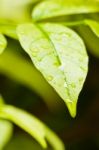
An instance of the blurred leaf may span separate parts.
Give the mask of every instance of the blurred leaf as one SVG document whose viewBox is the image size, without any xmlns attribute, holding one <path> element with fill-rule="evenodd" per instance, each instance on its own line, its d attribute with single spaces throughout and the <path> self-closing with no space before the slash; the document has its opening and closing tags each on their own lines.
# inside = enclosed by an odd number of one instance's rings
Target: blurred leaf
<svg viewBox="0 0 99 150">
<path fill-rule="evenodd" d="M 25 150 L 43 150 L 42 146 L 41 148 L 39 144 L 34 141 L 29 137 L 26 135 L 22 133 L 20 134 L 21 133 L 16 133 L 16 134 L 9 144 L 5 149 L 8 150 L 18 150 L 16 149 L 20 150 L 24 149 Z M 47 150 L 52 150 L 52 147 L 53 147 L 54 150 L 65 150 L 63 143 L 62 143 L 58 137 L 54 134 L 53 133 L 47 126 L 46 128 L 46 138 L 49 143 L 53 146 L 51 147 L 47 147 Z"/>
<path fill-rule="evenodd" d="M 13 128 L 12 123 L 8 122 L 10 121 L 2 120 L 0 118 L 0 150 L 2 150 L 6 144 L 7 144 L 10 139 L 12 135 Z"/>
<path fill-rule="evenodd" d="M 38 1 L 40 0 L 13 0 L 15 1 L 9 0 L 0 0 L 0 18 L 4 20 L 6 20 L 13 23 L 14 22 L 21 23 L 19 22 L 30 21 L 31 19 L 31 13 L 30 9 L 31 11 L 31 6 L 33 6 L 33 2 L 34 3 Z"/>
<path fill-rule="evenodd" d="M 11 141 L 5 148 L 4 150 L 43 150 L 42 146 L 41 148 L 40 146 L 37 142 L 33 141 L 34 140 L 25 134 L 23 133 L 16 133 L 14 137 Z M 47 150 L 52 150 L 52 147 L 48 147 Z M 56 144 L 58 145 L 58 143 L 53 143 Z M 61 150 L 60 148 L 59 150 Z"/>
<path fill-rule="evenodd" d="M 98 58 L 99 58 L 99 38 L 94 34 L 93 34 L 91 30 L 88 30 L 90 29 L 86 26 L 78 26 L 76 29 L 82 37 L 83 38 L 85 42 L 87 47 L 88 47 L 87 50 L 94 56 Z"/>
<path fill-rule="evenodd" d="M 48 142 L 51 144 L 54 149 L 55 150 L 61 150 L 59 149 L 60 147 L 61 149 L 62 150 L 65 150 L 64 145 L 61 140 L 57 137 L 57 135 L 45 126 L 42 122 L 32 115 L 24 111 L 13 106 L 7 105 L 5 105 L 1 108 L 0 117 L 3 118 L 7 119 L 11 121 L 23 129 L 27 132 L 33 137 L 41 144 L 43 148 L 46 148 L 47 145 L 46 144 L 45 138 L 47 138 Z M 55 142 L 57 143 L 54 143 Z"/>
<path fill-rule="evenodd" d="M 5 38 L 1 33 L 0 35 L 0 54 L 3 52 L 6 47 L 7 43 L 6 39 Z"/>
<path fill-rule="evenodd" d="M 19 53 L 16 53 L 19 49 L 18 43 L 15 44 L 14 40 L 12 43 L 12 41 L 8 43 L 12 45 L 8 47 L 7 48 L 4 52 L 0 57 L 0 73 L 5 75 L 10 78 L 18 82 L 19 83 L 24 85 L 28 87 L 34 91 L 43 98 L 41 99 L 44 100 L 49 108 L 54 110 L 55 112 L 55 108 L 60 107 L 60 99 L 59 97 L 44 79 L 41 75 L 33 66 L 28 60 L 21 56 L 20 55 Z M 14 68 L 16 69 L 13 69 Z"/>
<path fill-rule="evenodd" d="M 4 34 L 15 39 L 17 39 L 16 30 L 16 25 L 14 25 L 4 21 L 0 21 L 0 33 Z"/>
<path fill-rule="evenodd" d="M 86 25 L 88 25 L 91 29 L 96 35 L 97 36 L 99 37 L 99 23 L 93 20 L 89 20 L 87 19 L 84 21 Z"/>
<path fill-rule="evenodd" d="M 57 135 L 52 132 L 47 126 L 45 126 L 46 136 L 46 138 L 50 144 L 52 146 L 54 150 L 65 150 L 65 148 L 62 142 Z"/>
<path fill-rule="evenodd" d="M 38 119 L 37 119 L 32 115 L 31 115 L 28 113 L 20 109 L 16 108 L 13 106 L 6 106 L 6 105 L 2 107 L 0 115 L 1 119 L 3 116 L 4 118 L 9 120 L 11 121 L 20 127 L 27 132 L 39 142 L 42 146 L 42 147 L 46 148 L 47 144 L 46 146 L 46 142 L 44 138 L 45 138 L 45 133 L 44 128 Z"/>
<path fill-rule="evenodd" d="M 26 135 L 28 134 L 22 133 L 15 133 L 13 138 L 9 143 L 9 145 L 8 143 L 4 150 L 43 150 L 43 148 L 34 140 L 29 136 Z"/>
<path fill-rule="evenodd" d="M 70 27 L 75 26 L 86 25 L 90 27 L 90 28 L 94 33 L 94 35 L 95 33 L 98 38 L 99 36 L 99 23 L 97 21 L 89 19 L 83 19 L 79 21 L 73 21 L 61 22 L 59 23 Z"/>
<path fill-rule="evenodd" d="M 70 29 L 69 29 L 64 26 L 57 24 L 46 23 L 46 24 L 41 25 L 37 26 L 33 24 L 28 24 L 20 25 L 17 30 L 20 42 L 22 46 L 29 55 L 37 69 L 41 72 L 50 85 L 55 89 L 65 102 L 67 105 L 71 115 L 73 118 L 76 114 L 76 105 L 78 97 L 83 85 L 87 72 L 88 59 L 83 41 L 80 38 L 77 34 Z"/>
<path fill-rule="evenodd" d="M 45 1 L 37 5 L 33 10 L 32 15 L 33 19 L 37 21 L 48 18 L 60 16 L 69 15 L 77 14 L 86 13 L 99 12 L 99 1 L 95 0 L 68 0 L 67 1 L 63 0 L 47 0 L 49 1 Z"/>
</svg>

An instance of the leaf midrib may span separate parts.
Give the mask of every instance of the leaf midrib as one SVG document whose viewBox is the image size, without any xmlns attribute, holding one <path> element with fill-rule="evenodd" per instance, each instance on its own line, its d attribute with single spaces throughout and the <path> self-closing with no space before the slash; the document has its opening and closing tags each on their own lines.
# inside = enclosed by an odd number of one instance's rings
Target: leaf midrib
<svg viewBox="0 0 99 150">
<path fill-rule="evenodd" d="M 42 29 L 43 28 L 39 26 L 41 25 L 37 24 L 36 25 L 39 29 L 45 36 L 51 44 L 53 47 L 55 51 L 56 55 L 56 56 L 61 67 L 62 64 L 60 58 L 57 54 L 56 48 L 55 48 L 54 44 L 47 33 Z M 69 82 L 68 84 L 66 76 L 64 72 L 65 71 L 60 71 L 63 73 L 64 79 L 67 85 L 67 89 L 66 87 L 70 101 L 72 101 L 72 100 L 69 89 Z"/>
</svg>

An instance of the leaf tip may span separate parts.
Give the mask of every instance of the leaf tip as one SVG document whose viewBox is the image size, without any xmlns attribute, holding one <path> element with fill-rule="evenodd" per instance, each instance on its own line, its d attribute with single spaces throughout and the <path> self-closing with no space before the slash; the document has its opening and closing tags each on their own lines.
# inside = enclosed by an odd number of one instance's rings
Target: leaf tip
<svg viewBox="0 0 99 150">
<path fill-rule="evenodd" d="M 47 144 L 45 140 L 43 140 L 41 144 L 44 149 L 47 149 Z"/>
<path fill-rule="evenodd" d="M 77 104 L 74 100 L 74 102 L 67 102 L 66 104 L 68 108 L 70 114 L 74 119 L 76 116 L 76 112 L 77 114 L 76 108 L 77 110 L 76 106 L 77 108 Z"/>
</svg>

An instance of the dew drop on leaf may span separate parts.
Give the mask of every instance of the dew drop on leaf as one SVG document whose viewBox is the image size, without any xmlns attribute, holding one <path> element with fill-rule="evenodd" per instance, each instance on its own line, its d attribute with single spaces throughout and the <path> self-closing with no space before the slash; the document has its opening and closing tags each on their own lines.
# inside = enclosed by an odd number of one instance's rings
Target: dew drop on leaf
<svg viewBox="0 0 99 150">
<path fill-rule="evenodd" d="M 71 84 L 72 88 L 75 88 L 76 87 L 75 83 L 73 83 Z"/>
<path fill-rule="evenodd" d="M 47 75 L 47 80 L 50 81 L 54 80 L 53 79 L 53 78 L 50 74 L 48 77 Z"/>
</svg>

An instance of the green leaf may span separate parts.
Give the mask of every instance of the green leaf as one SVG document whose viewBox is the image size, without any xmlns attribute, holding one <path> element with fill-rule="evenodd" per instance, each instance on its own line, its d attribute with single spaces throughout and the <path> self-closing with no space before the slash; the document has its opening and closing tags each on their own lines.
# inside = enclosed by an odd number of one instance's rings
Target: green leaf
<svg viewBox="0 0 99 150">
<path fill-rule="evenodd" d="M 31 19 L 31 15 L 30 11 L 31 13 L 31 8 L 33 5 L 33 3 L 35 3 L 40 0 L 17 0 L 11 1 L 13 0 L 0 0 L 0 19 L 6 20 L 10 22 L 18 22 L 16 23 L 20 22 L 18 23 L 22 22 L 21 23 L 26 21 L 30 21 Z"/>
<path fill-rule="evenodd" d="M 1 110 L 0 117 L 3 118 L 7 119 L 11 121 L 23 129 L 36 139 L 42 146 L 44 148 L 46 148 L 47 147 L 45 139 L 46 137 L 47 139 L 54 149 L 55 150 L 65 150 L 64 145 L 60 139 L 59 139 L 55 133 L 50 130 L 47 126 L 42 123 L 42 122 L 32 115 L 22 110 L 12 106 L 8 105 L 4 105 Z M 54 142 L 58 142 L 59 143 L 54 143 Z"/>
<path fill-rule="evenodd" d="M 50 144 L 50 146 L 51 144 L 54 150 L 65 150 L 64 144 L 62 142 L 57 135 L 53 132 L 46 126 L 45 125 L 46 138 Z"/>
<path fill-rule="evenodd" d="M 74 21 L 60 22 L 60 23 L 64 25 L 72 27 L 73 26 L 86 25 L 90 27 L 90 29 L 95 33 L 93 34 L 97 34 L 95 35 L 99 37 L 99 22 L 96 21 L 91 19 L 83 19 L 79 21 Z"/>
<path fill-rule="evenodd" d="M 22 110 L 14 107 L 13 106 L 9 106 L 5 105 L 6 106 L 3 106 L 1 110 L 0 117 L 7 119 L 8 119 L 20 127 L 27 132 L 33 137 L 45 148 L 46 148 L 47 144 L 46 146 L 46 142 L 44 138 L 45 138 L 45 133 L 44 128 L 38 119 L 37 119 L 33 116 Z"/>
<path fill-rule="evenodd" d="M 49 1 L 45 1 L 37 5 L 33 10 L 32 15 L 33 19 L 37 21 L 40 20 L 44 19 L 49 18 L 60 16 L 69 15 L 77 14 L 86 13 L 99 12 L 99 1 L 93 0 L 67 0 L 68 1 L 62 0 L 47 0 Z"/>
<path fill-rule="evenodd" d="M 12 38 L 17 39 L 16 30 L 16 25 L 11 24 L 6 22 L 1 22 L 0 20 L 0 33 L 4 34 Z"/>
<path fill-rule="evenodd" d="M 11 41 L 11 43 L 9 40 L 9 44 L 6 50 L 0 57 L 0 74 L 2 74 L 11 79 L 27 87 L 32 90 L 32 91 L 37 93 L 47 105 L 51 110 L 53 109 L 54 111 L 61 106 L 59 102 L 61 102 L 60 99 L 60 98 L 53 89 L 53 88 L 49 86 L 49 85 L 42 76 L 32 64 L 31 62 L 26 59 L 18 53 L 16 52 L 19 52 L 19 44 Z M 12 69 L 15 68 L 17 69 Z"/>
<path fill-rule="evenodd" d="M 13 128 L 12 123 L 11 123 L 8 121 L 4 120 L 0 120 L 0 150 L 2 150 L 6 144 L 7 144 L 10 139 L 12 135 Z"/>
<path fill-rule="evenodd" d="M 99 23 L 96 21 L 87 19 L 84 21 L 86 25 L 88 25 L 91 29 L 96 35 L 97 36 L 99 37 Z"/>
<path fill-rule="evenodd" d="M 20 25 L 17 30 L 20 42 L 22 46 L 29 55 L 37 69 L 41 72 L 50 85 L 54 88 L 64 101 L 66 103 L 72 117 L 75 117 L 76 113 L 76 105 L 78 97 L 83 85 L 87 72 L 88 63 L 88 59 L 83 41 L 81 39 L 75 32 L 62 25 L 56 24 L 47 23 L 45 24 L 38 25 L 32 24 L 28 24 Z"/>
<path fill-rule="evenodd" d="M 90 53 L 94 56 L 98 58 L 99 58 L 99 38 L 90 31 L 92 30 L 88 30 L 91 28 L 87 29 L 89 28 L 86 26 L 80 26 L 77 28 L 77 32 L 79 32 L 79 33 L 82 37 L 83 38 Z"/>
<path fill-rule="evenodd" d="M 41 148 L 41 146 L 34 140 L 28 136 L 26 136 L 28 135 L 23 132 L 17 132 L 19 133 L 15 133 L 15 136 L 11 139 L 11 143 L 10 141 L 8 145 L 7 143 L 7 147 L 6 145 L 5 150 L 43 150 L 45 149 Z M 52 150 L 51 148 L 50 150 Z"/>
<path fill-rule="evenodd" d="M 6 39 L 5 38 L 1 33 L 0 35 L 0 54 L 3 52 L 6 47 L 7 43 Z"/>
</svg>

